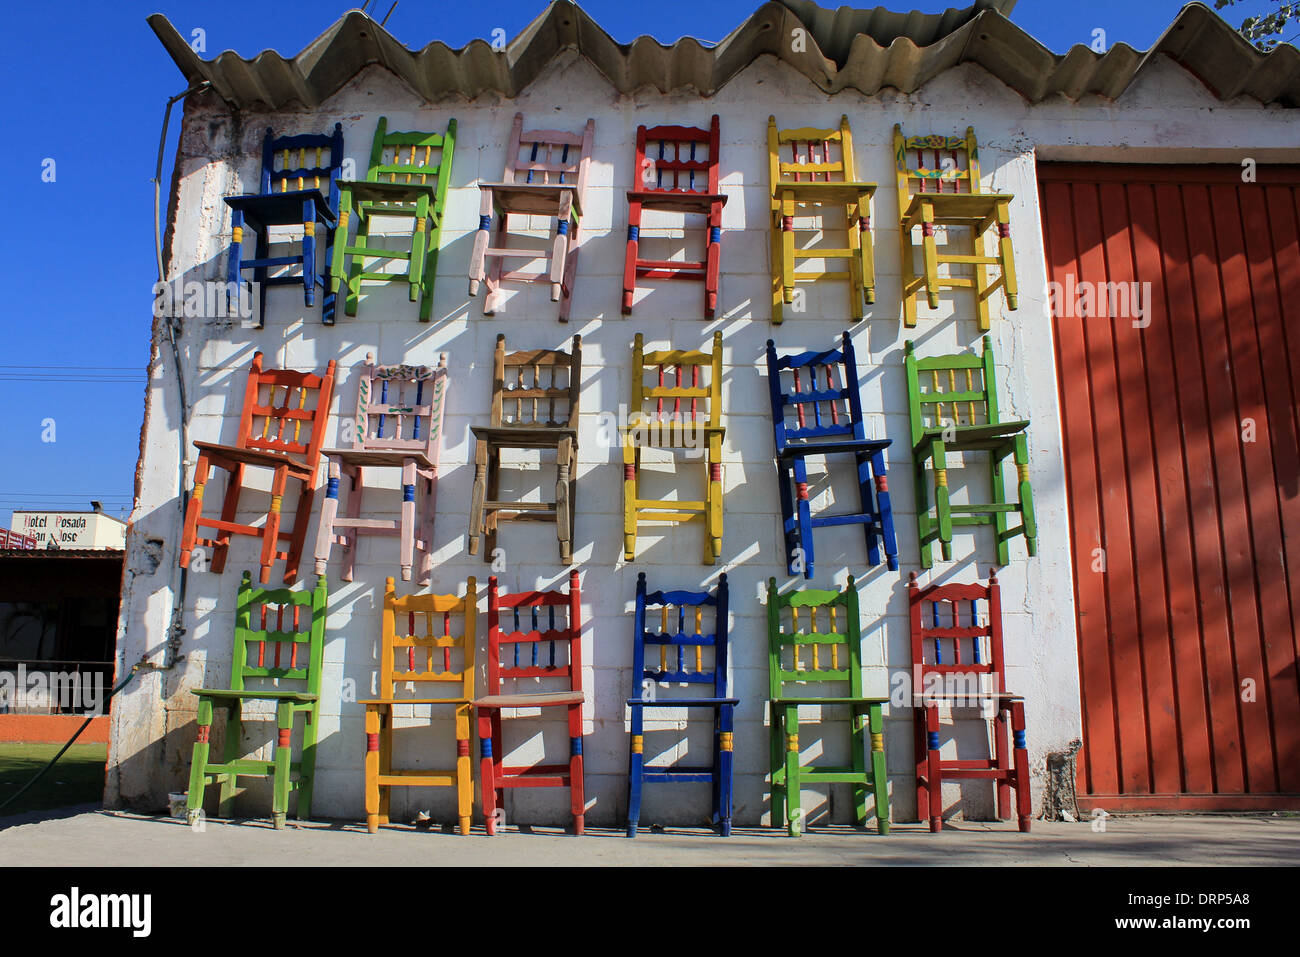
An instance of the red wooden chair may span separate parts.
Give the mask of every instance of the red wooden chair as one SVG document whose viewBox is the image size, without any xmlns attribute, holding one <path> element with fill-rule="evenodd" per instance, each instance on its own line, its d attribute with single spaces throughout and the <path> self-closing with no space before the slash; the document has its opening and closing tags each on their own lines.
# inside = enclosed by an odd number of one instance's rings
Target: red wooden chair
<svg viewBox="0 0 1300 957">
<path fill-rule="evenodd" d="M 323 576 L 334 544 L 344 546 L 343 581 L 352 581 L 357 539 L 360 534 L 392 535 L 399 538 L 402 581 L 410 581 L 417 550 L 419 554 L 419 584 L 428 585 L 431 579 L 437 476 L 447 382 L 446 355 L 441 355 L 438 366 L 376 365 L 368 353 L 359 384 L 355 420 L 345 420 L 339 430 L 351 439 L 351 447 L 323 450 L 329 464 L 326 497 L 321 510 L 315 556 L 316 573 Z M 402 507 L 398 520 L 361 516 L 366 469 L 401 468 Z M 340 478 L 345 475 L 351 480 L 345 517 L 338 517 Z"/>
<path fill-rule="evenodd" d="M 491 693 L 475 700 L 480 741 L 480 777 L 485 824 L 489 836 L 496 833 L 498 821 L 497 807 L 504 807 L 504 789 L 522 787 L 569 787 L 575 835 L 583 833 L 585 800 L 582 742 L 582 708 L 585 698 L 582 682 L 580 590 L 577 569 L 570 571 L 568 593 L 558 590 L 498 594 L 496 576 L 489 577 L 487 687 Z M 571 751 L 567 763 L 540 764 L 527 767 L 505 765 L 502 737 L 502 708 L 566 708 Z M 560 682 L 561 688 L 542 689 L 543 681 Z M 504 631 L 501 620 L 503 611 L 508 617 Z M 515 691 L 506 694 L 507 681 Z M 521 622 L 521 609 L 528 616 Z"/>
<path fill-rule="evenodd" d="M 914 720 L 918 819 L 929 820 L 931 832 L 942 829 L 942 785 L 944 778 L 990 780 L 996 784 L 998 820 L 1009 819 L 1011 792 L 1014 786 L 1019 830 L 1030 831 L 1031 806 L 1023 698 L 1006 692 L 999 587 L 995 571 L 991 572 L 988 585 L 955 583 L 919 588 L 914 571 L 909 580 L 914 706 L 922 712 Z M 994 713 L 992 757 L 973 759 L 944 759 L 940 758 L 939 707 L 943 703 L 951 708 L 978 707 Z M 1009 752 L 1006 732 L 1008 715 L 1014 742 Z"/>
<path fill-rule="evenodd" d="M 637 187 L 628 191 L 628 235 L 625 260 L 622 313 L 631 314 L 637 278 L 704 281 L 705 287 L 705 316 L 712 319 L 716 309 L 719 287 L 721 216 L 727 197 L 719 192 L 719 118 L 714 114 L 709 129 L 668 125 L 652 127 L 638 126 L 633 182 Z M 702 214 L 707 217 L 706 254 L 704 260 L 692 261 L 643 259 L 638 255 L 643 210 L 658 210 L 688 214 Z"/>
<path fill-rule="evenodd" d="M 231 535 L 246 535 L 261 538 L 260 583 L 269 583 L 272 564 L 281 559 L 285 561 L 284 585 L 295 583 L 316 489 L 316 477 L 332 394 L 336 363 L 331 359 L 324 374 L 262 368 L 263 353 L 254 354 L 248 377 L 238 434 L 234 446 L 195 441 L 199 456 L 182 533 L 179 564 L 188 568 L 194 548 L 200 546 L 212 548 L 210 571 L 219 574 L 223 571 Z M 263 525 L 257 526 L 235 522 L 246 467 L 271 469 L 270 500 Z M 230 473 L 219 519 L 202 517 L 205 486 L 214 467 Z M 289 532 L 281 532 L 281 511 L 283 495 L 290 478 L 302 484 L 294 520 Z M 215 529 L 216 538 L 199 537 L 199 528 Z M 288 550 L 279 550 L 279 541 L 288 539 Z"/>
</svg>

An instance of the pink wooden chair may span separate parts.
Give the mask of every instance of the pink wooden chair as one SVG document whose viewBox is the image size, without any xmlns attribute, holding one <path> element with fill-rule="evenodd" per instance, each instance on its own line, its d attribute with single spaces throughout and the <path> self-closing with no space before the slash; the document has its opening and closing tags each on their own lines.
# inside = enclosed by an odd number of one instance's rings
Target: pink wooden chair
<svg viewBox="0 0 1300 957">
<path fill-rule="evenodd" d="M 351 447 L 323 450 L 329 464 L 326 498 L 322 506 L 316 548 L 316 573 L 323 576 L 334 543 L 344 546 L 342 580 L 352 581 L 358 534 L 396 535 L 400 539 L 401 580 L 410 581 L 416 550 L 420 552 L 419 584 L 427 585 L 431 578 L 437 474 L 447 382 L 446 357 L 443 353 L 436 370 L 425 366 L 396 365 L 376 366 L 368 353 L 359 384 L 355 418 L 340 423 L 341 438 Z M 362 517 L 365 468 L 401 468 L 402 501 L 400 519 Z M 345 474 L 351 479 L 345 514 L 338 516 L 340 478 Z"/>
<path fill-rule="evenodd" d="M 482 282 L 488 287 L 482 313 L 494 316 L 499 304 L 503 280 L 551 283 L 551 300 L 560 302 L 559 320 L 568 321 L 578 254 L 578 233 L 594 137 L 594 120 L 589 118 L 581 134 L 552 130 L 523 131 L 523 113 L 515 114 L 503 177 L 501 182 L 480 182 L 481 200 L 480 219 L 471 256 L 469 272 L 469 295 L 476 296 Z M 530 261 L 546 258 L 546 249 L 509 248 L 507 243 L 510 214 L 527 217 L 538 215 L 556 219 L 550 238 L 549 269 L 537 272 L 503 270 L 503 261 L 508 258 Z M 488 246 L 493 214 L 497 215 L 497 247 Z"/>
</svg>

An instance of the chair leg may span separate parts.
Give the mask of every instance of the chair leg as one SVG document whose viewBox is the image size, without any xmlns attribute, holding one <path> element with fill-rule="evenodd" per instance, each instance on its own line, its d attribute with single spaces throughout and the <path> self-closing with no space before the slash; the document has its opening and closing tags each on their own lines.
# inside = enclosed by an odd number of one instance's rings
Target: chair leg
<svg viewBox="0 0 1300 957">
<path fill-rule="evenodd" d="M 419 301 L 425 263 L 424 258 L 428 236 L 429 214 L 429 198 L 427 193 L 422 193 L 417 200 L 411 239 L 411 248 L 407 274 L 409 302 Z"/>
<path fill-rule="evenodd" d="M 859 245 L 864 302 L 868 305 L 875 303 L 874 244 L 870 224 L 870 194 L 864 194 L 859 197 L 857 208 L 857 226 L 860 240 Z"/>
<path fill-rule="evenodd" d="M 575 220 L 570 238 L 570 242 L 562 288 L 562 294 L 558 316 L 559 322 L 566 322 L 570 319 L 572 300 L 575 287 L 578 258 L 580 250 L 577 244 L 576 233 L 578 228 L 576 218 Z"/>
<path fill-rule="evenodd" d="M 865 827 L 867 812 L 866 802 L 868 774 L 866 763 L 866 756 L 868 741 L 869 707 L 854 706 L 850 719 L 850 741 L 851 763 L 855 778 L 853 785 L 853 802 L 854 824 Z"/>
<path fill-rule="evenodd" d="M 849 275 L 850 295 L 850 312 L 854 320 L 862 320 L 864 311 L 865 292 L 861 246 L 862 235 L 859 225 L 858 205 L 854 202 L 845 206 L 848 256 L 847 271 Z"/>
<path fill-rule="evenodd" d="M 265 327 L 267 310 L 266 312 L 267 293 L 269 286 L 267 281 L 268 267 L 263 266 L 254 268 L 254 277 L 258 287 L 259 303 L 258 323 L 257 328 L 261 329 Z M 255 259 L 264 260 L 269 257 L 269 246 L 268 227 L 264 226 L 256 235 L 255 248 Z"/>
<path fill-rule="evenodd" d="M 1011 786 L 1010 776 L 1011 764 L 1007 746 L 1008 710 L 999 703 L 993 724 L 993 765 L 1002 772 L 1003 776 L 995 779 L 996 809 L 997 819 L 1002 822 L 1010 818 Z"/>
<path fill-rule="evenodd" d="M 566 265 L 566 257 L 569 241 L 569 230 L 573 227 L 572 216 L 573 195 L 572 191 L 563 191 L 561 195 L 552 241 L 552 251 L 550 265 L 551 301 L 559 302 L 563 293 L 563 282 Z"/>
<path fill-rule="evenodd" d="M 784 727 L 785 733 L 784 760 L 787 809 L 785 815 L 788 836 L 799 837 L 803 828 L 803 813 L 801 805 L 800 762 L 798 731 L 798 705 L 784 705 L 785 713 Z"/>
<path fill-rule="evenodd" d="M 379 776 L 386 776 L 392 773 L 392 757 L 395 717 L 391 709 L 384 709 L 383 716 L 384 727 L 379 739 Z M 390 805 L 392 793 L 392 786 L 382 785 L 379 790 L 378 818 L 380 826 L 390 824 Z"/>
<path fill-rule="evenodd" d="M 497 832 L 495 759 L 494 754 L 493 728 L 495 711 L 478 708 L 477 713 L 477 725 L 480 747 L 480 776 L 481 801 L 486 832 L 490 836 L 494 836 Z"/>
<path fill-rule="evenodd" d="M 344 514 L 351 519 L 359 518 L 362 511 L 364 495 L 364 467 L 345 464 L 341 468 L 343 477 L 348 477 L 350 487 Z M 340 574 L 341 580 L 348 582 L 353 581 L 356 560 L 359 543 L 359 530 L 357 526 L 347 525 L 339 536 L 343 539 L 343 559 Z"/>
<path fill-rule="evenodd" d="M 316 247 L 315 230 L 317 217 L 314 200 L 307 199 L 302 202 L 302 220 L 304 232 L 302 243 L 302 280 L 304 288 L 304 305 L 309 308 L 313 306 L 316 280 Z"/>
<path fill-rule="evenodd" d="M 730 836 L 732 815 L 734 774 L 733 709 L 732 705 L 722 705 L 719 710 L 719 737 L 715 759 L 716 773 L 718 777 L 718 790 L 717 809 L 721 836 Z"/>
<path fill-rule="evenodd" d="M 709 231 L 706 240 L 705 281 L 705 319 L 711 319 L 715 316 L 718 302 L 720 282 L 720 248 L 722 204 L 712 203 L 708 225 Z"/>
<path fill-rule="evenodd" d="M 637 836 L 640 813 L 643 781 L 643 706 L 631 706 L 631 726 L 629 752 L 628 793 L 628 806 L 626 830 L 626 836 L 633 839 Z"/>
<path fill-rule="evenodd" d="M 347 280 L 347 295 L 345 303 L 345 314 L 352 317 L 357 315 L 363 273 L 367 258 L 363 253 L 354 253 L 350 256 Z M 372 217 L 367 216 L 364 209 L 358 209 L 356 213 L 358 222 L 355 249 L 364 249 L 370 247 L 369 231 Z"/>
<path fill-rule="evenodd" d="M 777 325 L 782 324 L 784 302 L 782 277 L 783 273 L 782 258 L 783 243 L 779 208 L 772 210 L 770 229 L 770 266 L 772 274 L 772 324 Z"/>
<path fill-rule="evenodd" d="M 794 228 L 793 223 L 795 204 L 791 193 L 784 193 L 781 200 L 781 234 L 782 254 L 781 258 L 782 282 L 782 299 L 785 304 L 793 303 L 795 284 Z"/>
<path fill-rule="evenodd" d="M 202 451 L 199 456 L 194 474 L 194 485 L 187 503 L 178 559 L 178 565 L 183 568 L 188 568 L 197 537 L 197 522 L 201 515 L 205 488 L 212 470 L 207 453 Z"/>
<path fill-rule="evenodd" d="M 324 271 L 318 278 L 323 290 L 322 317 L 322 323 L 326 325 L 333 325 L 335 321 L 336 303 L 336 297 L 332 290 L 331 267 L 333 260 L 333 253 L 336 236 L 336 229 L 323 221 L 323 216 L 321 225 L 325 232 L 326 241 L 323 267 Z"/>
<path fill-rule="evenodd" d="M 491 262 L 487 269 L 486 282 L 487 290 L 482 313 L 486 316 L 494 316 L 499 309 L 503 295 L 502 280 L 503 272 L 507 272 L 505 257 L 498 255 L 491 257 Z M 508 212 L 502 210 L 499 214 L 496 230 L 496 249 L 505 249 L 509 247 Z"/>
<path fill-rule="evenodd" d="M 276 559 L 277 546 L 281 521 L 282 501 L 287 482 L 288 467 L 277 466 L 274 471 L 271 489 L 271 500 L 261 534 L 262 544 L 260 562 L 260 583 L 265 584 L 270 582 L 271 569 Z"/>
<path fill-rule="evenodd" d="M 904 328 L 914 328 L 917 323 L 917 311 L 916 298 L 919 293 L 919 285 L 924 281 L 916 276 L 914 248 L 912 241 L 912 226 L 904 221 L 900 226 L 899 235 L 902 290 L 903 320 Z"/>
<path fill-rule="evenodd" d="M 420 552 L 417 580 L 420 585 L 427 586 L 431 581 L 433 562 L 437 488 L 437 479 L 436 470 L 431 469 L 418 473 L 424 484 L 424 490 L 422 498 L 422 516 L 420 524 L 420 534 L 423 546 Z"/>
<path fill-rule="evenodd" d="M 198 734 L 193 748 L 190 780 L 187 795 L 187 822 L 192 825 L 198 821 L 204 801 L 205 783 L 206 778 L 205 773 L 210 745 L 210 735 L 213 716 L 212 702 L 206 698 L 200 698 L 197 708 L 196 719 Z"/>
<path fill-rule="evenodd" d="M 925 457 L 919 457 L 913 451 L 914 493 L 916 500 L 917 529 L 918 535 L 919 561 L 922 568 L 927 569 L 933 565 L 932 542 L 937 530 L 937 521 L 931 517 L 928 490 L 929 477 Z"/>
<path fill-rule="evenodd" d="M 1018 488 L 1022 525 L 1028 556 L 1033 557 L 1037 552 L 1037 537 L 1036 522 L 1032 488 L 1029 477 L 1027 438 L 1023 433 L 1016 436 L 1014 458 L 1017 470 Z"/>
<path fill-rule="evenodd" d="M 289 587 L 297 581 L 302 552 L 305 545 L 315 493 L 315 475 L 309 481 L 302 482 L 286 557 L 284 584 Z"/>
<path fill-rule="evenodd" d="M 937 309 L 939 305 L 938 257 L 935 236 L 934 210 L 929 202 L 922 204 L 921 213 L 922 245 L 926 294 L 930 309 Z"/>
<path fill-rule="evenodd" d="M 314 775 L 319 724 L 319 703 L 304 711 L 305 720 L 303 744 L 298 783 L 298 801 L 296 813 L 297 820 L 302 821 L 310 819 L 311 808 L 314 786 Z"/>
<path fill-rule="evenodd" d="M 1011 703 L 1015 777 L 1016 806 L 1019 830 L 1023 832 L 1030 832 L 1032 811 L 1029 785 L 1029 769 L 1025 723 L 1024 702 L 1017 701 Z"/>
<path fill-rule="evenodd" d="M 623 284 L 623 295 L 621 313 L 628 316 L 632 311 L 636 285 L 636 267 L 639 255 L 639 233 L 642 209 L 640 201 L 629 201 L 628 222 L 628 237 L 626 245 Z"/>
<path fill-rule="evenodd" d="M 948 561 L 952 559 L 952 545 L 953 531 L 948 484 L 946 453 L 946 444 L 941 439 L 931 442 L 935 489 L 936 513 L 940 546 L 943 560 Z"/>
<path fill-rule="evenodd" d="M 582 711 L 580 704 L 569 706 L 568 712 L 570 743 L 569 777 L 570 781 L 571 808 L 575 835 L 582 835 L 584 831 L 585 803 L 585 781 L 584 777 Z"/>
<path fill-rule="evenodd" d="M 875 514 L 879 523 L 887 565 L 890 570 L 898 570 L 898 549 L 892 509 L 892 502 L 888 484 L 888 478 L 883 449 L 872 452 L 870 459 L 871 469 L 875 487 Z"/>
<path fill-rule="evenodd" d="M 926 822 L 930 819 L 929 809 L 930 805 L 929 754 L 927 743 L 927 708 L 914 706 L 912 711 L 913 739 L 913 758 L 915 770 L 916 820 L 920 822 Z M 920 689 L 914 689 L 914 694 L 920 693 Z"/>
<path fill-rule="evenodd" d="M 429 231 L 421 285 L 419 315 L 419 321 L 424 322 L 431 321 L 436 281 L 438 257 L 440 252 L 441 220 L 441 211 L 438 212 L 438 220 Z"/>
<path fill-rule="evenodd" d="M 468 551 L 470 555 L 477 555 L 479 548 L 480 538 L 484 531 L 486 479 L 489 439 L 475 439 L 475 475 L 472 493 L 469 533 Z M 490 554 L 484 557 L 490 561 Z"/>
<path fill-rule="evenodd" d="M 625 437 L 623 450 L 624 474 L 624 555 L 625 561 L 630 562 L 635 559 L 637 532 L 637 484 L 639 465 L 639 449 L 632 444 L 633 439 L 630 435 Z"/>
<path fill-rule="evenodd" d="M 887 835 L 890 829 L 890 814 L 888 794 L 887 762 L 884 749 L 882 709 L 880 702 L 870 704 L 869 712 L 872 771 L 872 781 L 878 834 Z"/>
<path fill-rule="evenodd" d="M 802 455 L 796 455 L 792 460 L 795 480 L 796 500 L 800 546 L 803 550 L 804 576 L 807 580 L 813 578 L 815 573 L 814 568 L 815 560 L 812 521 L 810 507 L 806 461 Z"/>
<path fill-rule="evenodd" d="M 457 705 L 455 716 L 455 732 L 457 745 L 456 772 L 458 812 L 458 830 L 461 835 L 470 834 L 473 797 L 473 783 L 471 769 L 470 742 L 470 704 Z"/>
<path fill-rule="evenodd" d="M 782 519 L 782 529 L 788 573 L 792 576 L 803 574 L 803 562 L 802 551 L 799 541 L 799 530 L 794 511 L 794 502 L 792 489 L 793 475 L 787 464 L 779 458 L 776 463 L 777 480 Z"/>
<path fill-rule="evenodd" d="M 855 455 L 855 464 L 862 514 L 870 519 L 863 524 L 869 564 L 874 567 L 880 563 L 880 550 L 878 538 L 880 517 L 872 494 L 872 454 L 858 451 Z"/>
<path fill-rule="evenodd" d="M 379 825 L 380 786 L 379 781 L 379 739 L 387 731 L 384 727 L 384 716 L 379 706 L 366 705 L 365 726 L 367 740 L 364 764 L 365 780 L 365 805 L 367 830 L 371 833 L 377 832 Z"/>
<path fill-rule="evenodd" d="M 786 793 L 787 789 L 784 779 L 784 748 L 785 736 L 782 722 L 784 711 L 773 701 L 769 706 L 769 733 L 770 823 L 771 828 L 778 829 L 785 826 Z"/>
<path fill-rule="evenodd" d="M 410 581 L 414 562 L 414 546 L 416 530 L 416 467 L 414 458 L 406 458 L 402 467 L 402 497 L 399 533 L 401 577 L 403 581 Z"/>
<path fill-rule="evenodd" d="M 489 245 L 491 221 L 493 212 L 492 188 L 480 185 L 480 216 L 479 227 L 476 231 L 469 264 L 469 282 L 468 293 L 470 297 L 476 296 L 484 277 L 486 252 Z"/>
<path fill-rule="evenodd" d="M 943 797 L 942 792 L 942 767 L 939 748 L 939 724 L 938 709 L 936 705 L 929 705 L 925 708 L 927 759 L 927 773 L 929 792 L 930 831 L 939 832 L 942 828 Z"/>
<path fill-rule="evenodd" d="M 555 491 L 557 536 L 559 540 L 560 562 L 566 566 L 572 562 L 572 544 L 571 537 L 573 513 L 569 495 L 573 470 L 575 466 L 571 438 L 562 438 L 557 447 L 557 479 Z"/>
<path fill-rule="evenodd" d="M 721 462 L 721 438 L 713 434 L 709 439 L 709 459 L 707 481 L 707 506 L 706 527 L 707 536 L 704 560 L 704 564 L 712 566 L 721 556 L 723 532 L 723 466 Z"/>
<path fill-rule="evenodd" d="M 293 720 L 293 711 L 290 702 L 277 702 L 277 719 L 278 737 L 274 752 L 273 801 L 272 813 L 273 825 L 276 829 L 285 828 L 290 787 L 290 767 L 292 755 L 292 747 L 291 743 Z"/>
<path fill-rule="evenodd" d="M 352 210 L 352 195 L 350 189 L 340 188 L 337 225 L 335 232 L 335 242 L 330 250 L 329 269 L 329 289 L 332 299 L 336 301 L 341 286 L 346 280 L 346 272 L 349 226 Z"/>
<path fill-rule="evenodd" d="M 1018 309 L 1018 288 L 1015 270 L 1012 244 L 1010 236 L 1009 203 L 999 202 L 996 207 L 1000 267 L 1003 279 L 1003 286 L 1009 310 Z"/>
<path fill-rule="evenodd" d="M 326 495 L 321 507 L 316 540 L 315 555 L 315 572 L 318 576 L 326 574 L 327 566 L 335 539 L 334 522 L 337 515 L 339 488 L 341 472 L 337 459 L 328 456 Z"/>
</svg>

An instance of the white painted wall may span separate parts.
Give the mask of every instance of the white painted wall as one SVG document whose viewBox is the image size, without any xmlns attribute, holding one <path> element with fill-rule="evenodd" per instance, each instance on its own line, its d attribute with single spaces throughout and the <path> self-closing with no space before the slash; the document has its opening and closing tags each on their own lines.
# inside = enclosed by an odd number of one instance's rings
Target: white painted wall
<svg viewBox="0 0 1300 957">
<path fill-rule="evenodd" d="M 445 350 L 452 371 L 439 493 L 434 591 L 460 591 L 467 574 L 479 576 L 483 610 L 488 566 L 465 552 L 474 451 L 469 425 L 487 422 L 494 337 L 506 331 L 510 349 L 563 346 L 574 332 L 583 334 L 584 390 L 575 553 L 584 593 L 588 820 L 593 825 L 622 823 L 626 806 L 627 716 L 623 702 L 633 691 L 629 616 L 637 571 L 646 570 L 652 587 L 700 588 L 728 571 L 732 588 L 733 686 L 738 696 L 736 818 L 742 825 L 767 820 L 765 609 L 759 595 L 769 575 L 792 587 L 783 566 L 762 349 L 769 336 L 784 350 L 831 346 L 846 327 L 854 334 L 863 399 L 873 433 L 894 439 L 888 458 L 903 570 L 870 569 L 859 529 L 819 530 L 816 587 L 840 586 L 851 572 L 860 588 L 869 690 L 882 694 L 909 665 L 906 572 L 918 566 L 903 365 L 903 339 L 913 335 L 923 356 L 980 347 L 967 293 L 954 292 L 910 334 L 902 329 L 891 131 L 960 133 L 977 128 L 986 188 L 1015 193 L 1012 222 L 1022 301 L 1014 314 L 997 295 L 993 331 L 1004 415 L 1030 419 L 1031 466 L 1040 530 L 1039 555 L 1030 560 L 1017 539 L 1003 582 L 1009 687 L 1026 698 L 1037 808 L 1044 756 L 1080 735 L 1076 645 L 1057 391 L 1035 177 L 1035 155 L 1160 162 L 1212 144 L 1216 161 L 1264 160 L 1295 143 L 1295 118 L 1246 100 L 1223 104 L 1171 61 L 1148 70 L 1117 104 L 1096 98 L 1031 105 L 973 64 L 953 69 L 916 94 L 825 95 L 772 58 L 762 58 L 708 101 L 690 94 L 618 96 L 586 62 L 568 53 L 518 98 L 424 105 L 386 71 L 370 67 L 316 114 L 245 115 L 238 135 L 220 111 L 195 111 L 184 120 L 171 275 L 223 281 L 230 220 L 221 196 L 255 189 L 263 130 L 321 132 L 342 121 L 348 156 L 364 171 L 376 118 L 386 113 L 390 129 L 442 130 L 452 115 L 460 124 L 432 324 L 420 324 L 402 285 L 370 293 L 357 317 L 326 328 L 295 286 L 272 289 L 265 330 L 222 321 L 187 320 L 183 339 L 191 440 L 233 441 L 248 363 L 259 348 L 270 365 L 319 370 L 333 357 L 341 369 L 335 410 L 352 408 L 357 370 L 370 350 L 383 362 L 432 362 Z M 628 400 L 632 336 L 643 331 L 649 348 L 706 346 L 716 328 L 725 335 L 725 564 L 699 566 L 702 528 L 681 526 L 643 535 L 637 562 L 623 563 L 620 452 L 597 443 L 598 418 Z M 878 295 L 864 322 L 847 323 L 847 285 L 808 286 L 808 313 L 770 325 L 765 122 L 773 110 L 780 125 L 833 125 L 847 112 L 854 132 L 860 178 L 880 183 L 874 209 Z M 572 323 L 564 327 L 540 284 L 512 297 L 492 320 L 466 295 L 466 273 L 479 202 L 476 180 L 500 177 L 512 116 L 522 109 L 527 125 L 579 129 L 589 115 L 596 118 L 596 141 Z M 714 111 L 721 116 L 724 220 L 720 309 L 716 321 L 702 321 L 700 284 L 659 283 L 640 293 L 632 318 L 618 313 L 636 125 L 670 122 L 706 125 Z M 256 566 L 256 540 L 235 542 L 225 575 L 191 574 L 185 610 L 184 661 L 171 673 L 145 673 L 114 705 L 109 802 L 156 806 L 185 785 L 194 733 L 192 686 L 217 686 L 228 677 L 234 599 L 240 572 Z M 364 698 L 372 691 L 383 579 L 397 568 L 396 542 L 380 538 L 363 541 L 355 583 L 341 583 L 331 566 L 323 723 L 314 808 L 316 817 L 363 818 L 363 708 L 339 698 L 346 678 Z M 179 415 L 169 353 L 161 345 L 154 365 L 119 642 L 123 662 L 162 662 L 179 533 L 176 493 Z M 500 535 L 510 566 L 499 578 L 507 589 L 562 586 L 551 527 L 512 526 Z M 914 815 L 910 710 L 890 708 L 885 725 L 894 819 Z M 708 788 L 647 786 L 642 823 L 698 824 L 707 820 Z M 954 563 L 938 565 L 923 581 L 965 581 L 987 573 L 994 559 L 989 536 L 957 538 Z M 567 819 L 563 792 L 515 791 L 506 798 L 511 821 L 559 824 Z M 424 808 L 450 821 L 454 795 L 441 789 L 393 796 L 395 821 Z M 848 820 L 847 793 L 805 793 L 810 820 Z M 810 727 L 800 732 L 807 755 L 843 756 L 842 724 L 822 744 Z M 831 492 L 844 509 L 854 502 L 851 469 L 840 465 Z M 985 817 L 993 806 L 986 789 L 970 787 L 965 811 Z M 430 763 L 415 753 L 419 731 L 399 737 L 397 758 Z M 679 730 L 647 738 L 648 757 L 682 740 Z M 708 742 L 707 728 L 686 740 L 697 758 Z M 448 755 L 449 721 L 431 735 Z M 266 813 L 265 790 L 246 812 Z M 519 758 L 538 755 L 531 737 Z"/>
</svg>

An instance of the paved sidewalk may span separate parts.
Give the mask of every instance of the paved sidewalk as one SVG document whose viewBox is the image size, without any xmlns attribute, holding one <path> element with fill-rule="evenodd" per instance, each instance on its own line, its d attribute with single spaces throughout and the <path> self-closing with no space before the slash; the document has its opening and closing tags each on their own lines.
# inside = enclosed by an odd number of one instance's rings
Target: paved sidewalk
<svg viewBox="0 0 1300 957">
<path fill-rule="evenodd" d="M 191 865 L 201 860 L 205 866 L 307 865 L 686 866 L 934 865 L 1111 866 L 1186 865 L 1293 866 L 1300 863 L 1300 817 L 1139 816 L 1108 819 L 1105 832 L 1094 832 L 1089 824 L 1035 822 L 1028 836 L 996 825 L 957 824 L 934 836 L 917 824 L 896 824 L 888 837 L 844 827 L 823 828 L 795 840 L 768 829 L 744 828 L 723 839 L 706 830 L 682 829 L 643 833 L 633 842 L 616 830 L 595 828 L 581 839 L 544 827 L 527 834 L 512 830 L 491 840 L 478 831 L 469 837 L 405 827 L 368 835 L 362 825 L 345 822 L 293 824 L 277 834 L 266 821 L 208 821 L 202 833 L 172 819 L 90 809 L 67 809 L 61 817 L 0 819 L 0 866 Z"/>
</svg>

